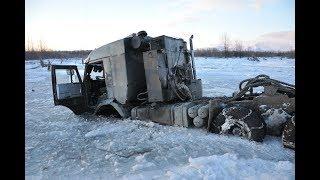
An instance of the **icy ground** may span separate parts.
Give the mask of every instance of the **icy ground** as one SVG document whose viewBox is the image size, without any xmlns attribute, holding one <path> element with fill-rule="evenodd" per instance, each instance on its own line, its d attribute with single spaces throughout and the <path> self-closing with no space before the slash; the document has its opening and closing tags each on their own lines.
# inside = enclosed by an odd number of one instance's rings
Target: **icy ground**
<svg viewBox="0 0 320 180">
<path fill-rule="evenodd" d="M 67 108 L 53 105 L 50 72 L 39 66 L 39 61 L 27 61 L 25 65 L 25 169 L 26 179 L 54 179 L 58 178 L 89 179 L 234 179 L 294 179 L 295 166 L 294 151 L 282 147 L 281 138 L 267 136 L 262 144 L 235 137 L 220 135 L 205 132 L 204 130 L 165 126 L 150 122 L 134 121 L 127 119 L 120 119 L 86 116 L 76 116 Z M 295 59 L 286 59 L 270 58 L 256 62 L 240 59 L 196 58 L 197 76 L 203 80 L 204 95 L 211 96 L 231 95 L 238 87 L 239 82 L 244 79 L 253 77 L 259 74 L 266 74 L 274 78 L 294 84 L 295 70 Z M 82 69 L 81 60 L 74 59 L 63 62 L 63 64 L 72 64 L 77 63 Z M 54 60 L 53 64 L 60 64 L 60 60 Z"/>
</svg>

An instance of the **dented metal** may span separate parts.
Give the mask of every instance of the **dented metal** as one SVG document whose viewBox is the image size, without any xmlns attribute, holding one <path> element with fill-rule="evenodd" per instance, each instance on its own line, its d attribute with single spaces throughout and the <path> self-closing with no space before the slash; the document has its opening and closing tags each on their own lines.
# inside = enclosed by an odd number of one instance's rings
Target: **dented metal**
<svg viewBox="0 0 320 180">
<path fill-rule="evenodd" d="M 295 90 L 293 86 L 270 78 L 266 75 L 262 75 L 240 82 L 239 91 L 232 97 L 218 97 L 212 98 L 202 97 L 202 84 L 201 79 L 197 79 L 193 51 L 192 37 L 190 37 L 190 50 L 188 50 L 185 40 L 166 36 L 149 37 L 145 30 L 93 50 L 86 59 L 84 77 L 82 81 L 76 66 L 52 66 L 52 82 L 54 101 L 55 105 L 62 105 L 68 107 L 76 114 L 88 112 L 98 115 L 116 115 L 136 119 L 156 122 L 161 124 L 203 128 L 211 132 L 237 135 L 251 140 L 262 141 L 265 135 L 271 132 L 269 127 L 275 124 L 273 120 L 279 123 L 275 127 L 276 135 L 281 135 L 283 127 L 289 118 L 294 117 L 295 107 Z M 56 69 L 63 69 L 72 70 L 79 79 L 79 83 L 72 82 L 65 84 L 57 84 Z M 286 129 L 283 139 L 287 147 L 291 147 L 294 142 L 293 134 L 288 135 L 293 126 L 286 125 Z M 278 112 L 285 111 L 287 119 L 276 120 L 277 118 L 271 119 L 275 114 L 270 113 L 274 109 Z M 264 93 L 253 93 L 253 88 L 264 87 Z M 96 73 L 101 73 L 100 76 L 92 77 Z"/>
</svg>

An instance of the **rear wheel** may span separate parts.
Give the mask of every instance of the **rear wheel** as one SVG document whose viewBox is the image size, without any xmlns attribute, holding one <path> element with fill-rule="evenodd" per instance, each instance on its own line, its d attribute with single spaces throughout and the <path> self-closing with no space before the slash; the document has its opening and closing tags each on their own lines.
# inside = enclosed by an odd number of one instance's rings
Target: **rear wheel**
<svg viewBox="0 0 320 180">
<path fill-rule="evenodd" d="M 230 134 L 241 137 L 260 142 L 262 142 L 265 136 L 266 132 L 266 127 L 265 123 L 259 114 L 253 110 L 248 108 L 238 106 L 234 106 L 232 107 L 226 108 L 222 110 L 222 111 L 213 122 L 212 127 L 212 131 L 217 133 L 224 134 Z"/>
</svg>

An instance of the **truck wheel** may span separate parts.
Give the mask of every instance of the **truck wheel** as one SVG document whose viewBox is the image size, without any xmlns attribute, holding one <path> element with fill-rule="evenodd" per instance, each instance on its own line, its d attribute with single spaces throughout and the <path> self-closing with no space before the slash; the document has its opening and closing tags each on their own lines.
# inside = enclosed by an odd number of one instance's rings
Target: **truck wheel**
<svg viewBox="0 0 320 180">
<path fill-rule="evenodd" d="M 294 116 L 290 119 L 292 120 L 287 121 L 284 128 L 282 135 L 282 140 L 284 147 L 291 148 L 291 149 L 295 149 L 295 116 Z"/>
<path fill-rule="evenodd" d="M 246 138 L 250 140 L 259 141 L 257 142 L 262 142 L 265 136 L 266 132 L 266 125 L 265 123 L 259 114 L 255 111 L 251 109 L 239 106 L 234 106 L 227 108 L 223 109 L 213 121 L 212 128 L 213 126 L 212 131 L 217 133 L 224 134 L 230 134 Z"/>
</svg>

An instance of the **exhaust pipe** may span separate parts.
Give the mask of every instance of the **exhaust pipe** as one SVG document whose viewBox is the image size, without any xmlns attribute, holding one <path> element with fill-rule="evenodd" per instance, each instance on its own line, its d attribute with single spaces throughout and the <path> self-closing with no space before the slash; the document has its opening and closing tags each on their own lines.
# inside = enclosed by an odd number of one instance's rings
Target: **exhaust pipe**
<svg viewBox="0 0 320 180">
<path fill-rule="evenodd" d="M 190 48 L 191 58 L 192 72 L 193 79 L 196 79 L 196 74 L 194 62 L 194 54 L 193 45 L 192 38 L 193 40 L 193 35 L 191 35 L 191 37 L 189 39 Z"/>
</svg>

